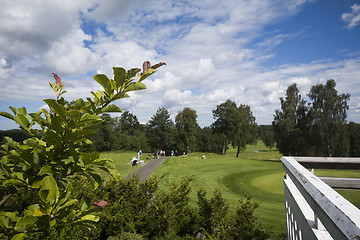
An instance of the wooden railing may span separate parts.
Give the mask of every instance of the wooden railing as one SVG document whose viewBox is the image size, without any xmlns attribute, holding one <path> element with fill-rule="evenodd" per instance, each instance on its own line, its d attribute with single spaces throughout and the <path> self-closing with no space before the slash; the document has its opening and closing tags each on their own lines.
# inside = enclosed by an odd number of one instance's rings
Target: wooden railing
<svg viewBox="0 0 360 240">
<path fill-rule="evenodd" d="M 338 169 L 360 169 L 360 158 L 321 158 L 299 157 L 282 157 L 281 160 L 286 174 L 284 178 L 285 207 L 286 211 L 287 234 L 288 239 L 295 240 L 330 239 L 355 239 L 360 240 L 360 210 L 344 198 L 330 187 L 349 189 L 360 189 L 360 179 L 352 178 L 319 178 L 306 168 L 313 169 L 311 168 L 321 169 L 325 168 Z"/>
</svg>

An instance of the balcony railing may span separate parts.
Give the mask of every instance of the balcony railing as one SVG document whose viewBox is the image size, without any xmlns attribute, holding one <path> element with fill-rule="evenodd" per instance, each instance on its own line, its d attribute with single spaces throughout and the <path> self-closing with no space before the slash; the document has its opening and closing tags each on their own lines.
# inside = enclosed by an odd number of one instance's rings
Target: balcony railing
<svg viewBox="0 0 360 240">
<path fill-rule="evenodd" d="M 319 178 L 305 168 L 328 169 L 360 169 L 360 158 L 321 158 L 299 157 L 282 157 L 281 160 L 286 174 L 284 178 L 284 185 L 286 216 L 287 232 L 288 239 L 295 240 L 330 239 L 340 240 L 341 239 L 355 239 L 360 240 L 360 210 L 335 191 L 332 187 L 346 189 L 360 190 L 360 179 L 354 178 Z"/>
</svg>

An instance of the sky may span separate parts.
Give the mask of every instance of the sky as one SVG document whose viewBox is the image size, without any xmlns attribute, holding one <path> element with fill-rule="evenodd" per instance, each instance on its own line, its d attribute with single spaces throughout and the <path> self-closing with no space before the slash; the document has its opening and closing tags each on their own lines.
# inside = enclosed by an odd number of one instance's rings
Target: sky
<svg viewBox="0 0 360 240">
<path fill-rule="evenodd" d="M 113 78 L 112 67 L 141 68 L 144 61 L 153 63 L 166 62 L 154 75 L 144 81 L 146 90 L 131 93 L 131 97 L 115 102 L 119 107 L 136 115 L 141 123 L 147 123 L 160 107 L 166 107 L 174 121 L 177 113 L 187 107 L 196 110 L 198 116 L 197 121 L 201 127 L 210 126 L 214 121 L 212 111 L 220 104 L 229 99 L 239 104 L 249 105 L 258 125 L 272 123 L 276 109 L 281 109 L 279 97 L 284 97 L 288 86 L 296 82 L 302 96 L 306 99 L 311 87 L 318 84 L 325 84 L 328 79 L 335 79 L 337 94 L 351 94 L 347 120 L 360 123 L 360 0 L 352 0 L 179 0 L 175 1 L 167 0 L 85 0 L 0 0 L 0 111 L 10 112 L 9 105 L 17 108 L 25 106 L 29 112 L 37 112 L 46 105 L 41 99 L 56 98 L 48 83 L 54 80 L 51 73 L 56 73 L 63 80 L 67 93 L 62 96 L 67 100 L 90 97 L 90 92 L 101 88 L 92 77 L 99 72 Z M 11 120 L 0 117 L 0 130 L 18 128 Z"/>
</svg>

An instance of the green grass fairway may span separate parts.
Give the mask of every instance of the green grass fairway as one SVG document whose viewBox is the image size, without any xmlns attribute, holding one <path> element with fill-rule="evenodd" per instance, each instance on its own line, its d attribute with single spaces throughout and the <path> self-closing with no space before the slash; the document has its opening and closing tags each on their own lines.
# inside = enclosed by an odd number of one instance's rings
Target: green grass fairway
<svg viewBox="0 0 360 240">
<path fill-rule="evenodd" d="M 129 163 L 131 159 L 135 156 L 137 157 L 137 152 L 125 151 L 113 151 L 111 152 L 102 152 L 100 156 L 100 158 L 108 158 L 114 160 L 116 167 L 120 174 L 121 178 L 123 178 L 127 176 L 131 173 L 141 167 L 142 166 L 131 166 Z M 146 160 L 147 153 L 143 153 L 140 159 L 145 161 L 145 163 L 150 161 L 151 160 Z"/>
<path fill-rule="evenodd" d="M 191 200 L 194 205 L 196 201 L 196 193 L 200 185 L 206 186 L 209 198 L 212 194 L 213 190 L 218 189 L 222 192 L 223 196 L 230 204 L 230 211 L 233 213 L 238 205 L 238 200 L 246 196 L 251 196 L 251 198 L 260 204 L 255 213 L 261 223 L 265 225 L 273 226 L 274 234 L 285 233 L 285 213 L 284 206 L 283 179 L 285 174 L 280 161 L 281 156 L 276 150 L 270 151 L 260 141 L 256 146 L 248 146 L 247 150 L 239 155 L 239 159 L 235 157 L 236 153 L 235 149 L 229 149 L 226 156 L 222 156 L 217 154 L 197 153 L 176 157 L 170 157 L 151 175 L 164 176 L 160 184 L 161 189 L 165 189 L 175 181 L 187 176 L 194 176 L 195 178 L 192 184 Z M 319 176 L 360 177 L 360 171 L 352 170 L 315 170 L 315 174 Z M 359 208 L 360 206 L 360 191 L 354 191 L 338 190 L 339 193 Z M 205 154 L 206 159 L 201 158 L 202 154 Z"/>
<path fill-rule="evenodd" d="M 174 182 L 184 177 L 193 176 L 196 178 L 192 181 L 191 204 L 194 206 L 197 200 L 196 193 L 201 185 L 206 187 L 208 193 L 208 197 L 212 196 L 212 192 L 216 189 L 220 190 L 224 198 L 230 203 L 230 212 L 233 213 L 238 205 L 238 200 L 246 196 L 251 196 L 253 200 L 260 204 L 255 213 L 261 223 L 268 226 L 273 226 L 274 234 L 285 233 L 285 212 L 284 207 L 283 178 L 285 174 L 280 161 L 281 156 L 277 150 L 269 151 L 261 141 L 258 145 L 252 146 L 248 146 L 247 150 L 239 155 L 239 159 L 235 157 L 236 153 L 236 149 L 229 149 L 226 156 L 210 153 L 197 153 L 176 157 L 168 157 L 155 171 L 151 176 L 164 176 L 160 183 L 160 189 L 166 189 Z M 101 158 L 109 158 L 114 160 L 117 168 L 123 178 L 140 167 L 133 167 L 128 163 L 137 152 L 123 151 L 117 151 L 115 152 L 105 152 L 101 154 Z M 315 170 L 315 175 L 319 176 L 350 177 L 360 177 L 360 171 L 352 170 Z M 338 192 L 360 209 L 360 191 L 353 191 L 339 190 Z M 147 154 L 143 154 L 142 159 L 146 160 Z M 200 158 L 204 154 L 206 159 Z"/>
<path fill-rule="evenodd" d="M 196 203 L 196 193 L 200 185 L 206 186 L 209 198 L 215 189 L 219 189 L 222 193 L 224 198 L 229 202 L 231 212 L 235 211 L 238 204 L 238 200 L 246 196 L 251 196 L 251 198 L 260 204 L 256 211 L 256 215 L 262 224 L 272 226 L 277 233 L 285 232 L 285 216 L 283 186 L 282 180 L 284 173 L 280 160 L 281 155 L 276 151 L 270 151 L 261 143 L 255 146 L 251 146 L 237 158 L 235 156 L 235 150 L 229 149 L 226 156 L 205 153 L 206 159 L 201 158 L 202 153 L 197 153 L 176 157 L 170 157 L 151 175 L 164 176 L 160 184 L 161 188 L 165 189 L 176 180 L 189 176 L 196 177 L 192 183 L 192 204 Z"/>
</svg>

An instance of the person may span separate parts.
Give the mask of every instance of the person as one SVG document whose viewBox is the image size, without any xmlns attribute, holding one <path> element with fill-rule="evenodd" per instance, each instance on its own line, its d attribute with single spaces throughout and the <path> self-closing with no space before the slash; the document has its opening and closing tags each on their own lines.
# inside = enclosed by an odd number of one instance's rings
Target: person
<svg viewBox="0 0 360 240">
<path fill-rule="evenodd" d="M 174 154 L 174 150 L 171 151 L 171 155 L 173 158 Z"/>
<path fill-rule="evenodd" d="M 142 150 L 140 149 L 138 153 L 138 159 L 139 161 L 142 154 Z"/>
</svg>

